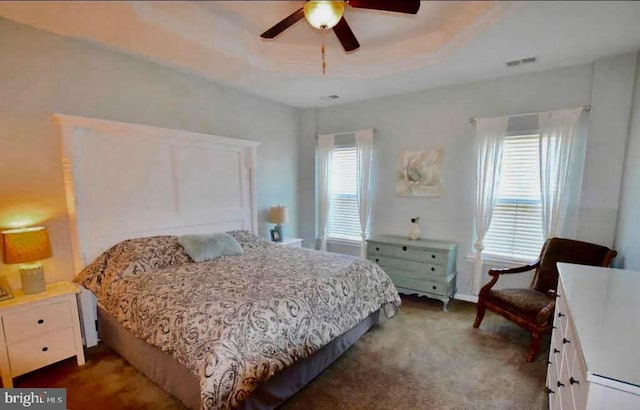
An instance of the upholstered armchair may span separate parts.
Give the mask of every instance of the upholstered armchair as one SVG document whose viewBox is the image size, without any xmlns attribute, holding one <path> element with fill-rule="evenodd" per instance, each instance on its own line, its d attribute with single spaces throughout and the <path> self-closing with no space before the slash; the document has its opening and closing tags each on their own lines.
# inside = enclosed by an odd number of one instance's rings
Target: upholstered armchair
<svg viewBox="0 0 640 410">
<path fill-rule="evenodd" d="M 540 257 L 534 264 L 510 269 L 498 270 L 488 270 L 492 280 L 480 289 L 477 307 L 477 314 L 473 327 L 478 328 L 483 320 L 486 309 L 497 313 L 514 322 L 531 333 L 531 340 L 527 357 L 527 362 L 532 362 L 538 353 L 541 335 L 551 330 L 552 326 L 558 280 L 557 262 L 563 262 L 606 267 L 618 253 L 606 247 L 585 242 L 560 238 L 553 238 L 546 241 L 541 251 Z M 529 288 L 519 289 L 509 289 L 493 290 L 500 276 L 525 272 L 535 270 L 533 278 Z"/>
</svg>

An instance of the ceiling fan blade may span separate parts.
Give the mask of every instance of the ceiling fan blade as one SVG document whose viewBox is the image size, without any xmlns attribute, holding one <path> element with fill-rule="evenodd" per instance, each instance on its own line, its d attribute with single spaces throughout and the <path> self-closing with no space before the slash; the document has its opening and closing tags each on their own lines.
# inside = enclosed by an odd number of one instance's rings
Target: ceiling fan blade
<svg viewBox="0 0 640 410">
<path fill-rule="evenodd" d="M 370 9 L 412 14 L 416 14 L 420 7 L 420 0 L 348 0 L 347 4 L 355 8 L 359 8 Z"/>
<path fill-rule="evenodd" d="M 343 47 L 346 52 L 349 52 L 358 49 L 360 45 L 346 20 L 343 16 L 338 23 L 333 28 L 333 30 Z"/>
<path fill-rule="evenodd" d="M 281 33 L 300 20 L 304 17 L 304 12 L 303 8 L 301 8 L 290 15 L 282 20 L 266 31 L 262 33 L 260 37 L 268 39 L 274 38 Z"/>
</svg>

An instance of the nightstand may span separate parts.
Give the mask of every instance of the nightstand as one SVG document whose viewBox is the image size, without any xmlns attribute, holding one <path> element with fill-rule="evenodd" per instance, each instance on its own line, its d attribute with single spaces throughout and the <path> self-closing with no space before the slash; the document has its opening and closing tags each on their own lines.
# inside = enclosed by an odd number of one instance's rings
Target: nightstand
<svg viewBox="0 0 640 410">
<path fill-rule="evenodd" d="M 55 282 L 47 285 L 45 292 L 25 295 L 20 289 L 14 292 L 14 298 L 0 302 L 0 316 L 1 320 L 0 335 L 0 367 L 4 388 L 13 388 L 13 378 L 75 355 L 79 366 L 85 364 L 76 296 L 80 289 L 70 282 Z"/>
<path fill-rule="evenodd" d="M 277 244 L 285 246 L 294 247 L 302 247 L 303 238 L 289 238 L 285 237 L 282 242 L 276 242 Z"/>
</svg>

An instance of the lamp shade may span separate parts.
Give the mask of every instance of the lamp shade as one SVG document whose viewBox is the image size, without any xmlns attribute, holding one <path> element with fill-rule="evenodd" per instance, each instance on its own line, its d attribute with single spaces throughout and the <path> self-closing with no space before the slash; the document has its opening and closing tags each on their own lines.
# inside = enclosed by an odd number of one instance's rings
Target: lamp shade
<svg viewBox="0 0 640 410">
<path fill-rule="evenodd" d="M 48 234 L 46 228 L 42 227 L 33 227 L 29 228 L 15 229 L 1 232 L 3 237 L 4 247 L 4 264 L 10 264 L 32 262 L 48 258 L 52 256 L 51 248 Z"/>
<path fill-rule="evenodd" d="M 339 22 L 343 15 L 344 11 L 344 5 L 343 1 L 315 1 L 311 0 L 306 2 L 304 6 L 304 15 L 308 22 L 314 27 L 318 29 L 331 29 Z"/>
<path fill-rule="evenodd" d="M 268 219 L 268 223 L 283 224 L 288 222 L 288 214 L 287 207 L 280 206 L 270 207 L 270 210 Z"/>
</svg>

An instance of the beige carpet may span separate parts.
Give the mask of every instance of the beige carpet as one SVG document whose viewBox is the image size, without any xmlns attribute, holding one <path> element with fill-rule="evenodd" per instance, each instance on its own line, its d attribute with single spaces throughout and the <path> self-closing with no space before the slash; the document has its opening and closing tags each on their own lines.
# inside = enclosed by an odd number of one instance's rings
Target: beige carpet
<svg viewBox="0 0 640 410">
<path fill-rule="evenodd" d="M 542 351 L 535 363 L 526 363 L 525 359 L 529 338 L 527 332 L 488 311 L 480 330 L 472 329 L 475 305 L 459 301 L 452 301 L 447 312 L 443 312 L 441 303 L 423 298 L 405 297 L 399 315 L 371 330 L 334 364 L 282 407 L 287 410 L 303 409 L 546 409 L 549 405 L 544 391 L 547 351 Z M 183 407 L 106 347 L 100 346 L 87 351 L 87 364 L 80 369 L 71 359 L 16 379 L 16 387 L 67 387 L 69 409 L 179 409 Z"/>
</svg>

